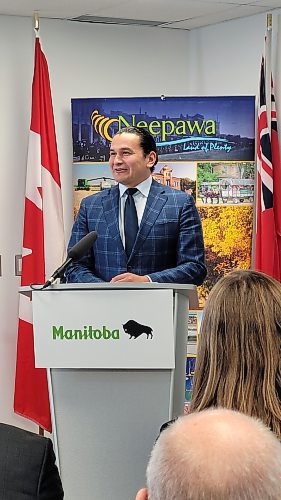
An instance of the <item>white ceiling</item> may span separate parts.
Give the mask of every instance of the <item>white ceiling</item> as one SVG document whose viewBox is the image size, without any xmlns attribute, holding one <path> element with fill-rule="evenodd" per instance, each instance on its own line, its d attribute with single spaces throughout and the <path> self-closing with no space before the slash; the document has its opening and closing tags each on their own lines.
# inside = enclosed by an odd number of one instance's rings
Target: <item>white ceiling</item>
<svg viewBox="0 0 281 500">
<path fill-rule="evenodd" d="M 36 10 L 41 18 L 51 18 L 73 20 L 80 17 L 87 22 L 118 24 L 147 25 L 154 21 L 153 25 L 162 28 L 167 28 L 188 30 L 230 20 L 270 11 L 281 7 L 281 0 L 7 0 L 0 0 L 0 15 L 32 16 Z"/>
</svg>

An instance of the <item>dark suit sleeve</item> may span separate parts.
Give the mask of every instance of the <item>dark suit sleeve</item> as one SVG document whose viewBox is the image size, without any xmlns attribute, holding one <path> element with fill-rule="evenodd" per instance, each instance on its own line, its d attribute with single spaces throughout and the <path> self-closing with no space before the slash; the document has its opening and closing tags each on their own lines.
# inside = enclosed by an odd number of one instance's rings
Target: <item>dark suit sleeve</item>
<svg viewBox="0 0 281 500">
<path fill-rule="evenodd" d="M 204 246 L 201 221 L 192 196 L 188 196 L 182 207 L 179 220 L 179 229 L 176 253 L 176 266 L 171 268 L 149 274 L 148 275 L 153 282 L 181 283 L 201 285 L 206 275 Z"/>
<path fill-rule="evenodd" d="M 61 481 L 57 467 L 55 463 L 55 455 L 53 449 L 52 441 L 50 439 L 46 439 L 45 447 L 41 469 L 38 482 L 38 489 L 37 493 L 38 497 L 38 500 L 62 500 L 64 497 L 64 495 Z"/>
<path fill-rule="evenodd" d="M 68 283 L 79 283 L 100 282 L 104 282 L 94 274 L 94 256 L 92 250 L 88 254 L 83 257 L 78 261 L 70 264 L 65 272 L 65 278 Z M 87 211 L 85 203 L 86 199 L 83 199 L 81 203 L 79 211 L 72 230 L 71 236 L 68 247 L 68 250 L 82 238 L 89 233 L 89 230 L 87 222 Z"/>
</svg>

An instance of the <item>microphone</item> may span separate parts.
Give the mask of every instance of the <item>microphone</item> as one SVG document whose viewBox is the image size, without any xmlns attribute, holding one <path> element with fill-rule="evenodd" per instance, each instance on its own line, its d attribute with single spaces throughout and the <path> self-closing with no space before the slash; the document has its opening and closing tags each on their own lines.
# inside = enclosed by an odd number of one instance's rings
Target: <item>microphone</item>
<svg viewBox="0 0 281 500">
<path fill-rule="evenodd" d="M 97 238 L 97 231 L 92 231 L 86 235 L 73 246 L 69 251 L 66 259 L 63 264 L 59 267 L 45 283 L 41 289 L 42 290 L 46 288 L 52 284 L 55 280 L 61 276 L 68 265 L 74 260 L 78 260 L 89 251 L 91 247 Z"/>
</svg>

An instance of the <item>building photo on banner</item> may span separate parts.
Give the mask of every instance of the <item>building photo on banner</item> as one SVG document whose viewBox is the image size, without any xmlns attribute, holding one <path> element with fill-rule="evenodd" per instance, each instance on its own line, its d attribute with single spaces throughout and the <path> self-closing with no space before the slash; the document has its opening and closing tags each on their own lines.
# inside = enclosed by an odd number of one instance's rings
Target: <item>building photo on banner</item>
<svg viewBox="0 0 281 500">
<path fill-rule="evenodd" d="M 203 229 L 206 255 L 207 277 L 202 286 L 198 287 L 199 303 L 200 310 L 190 312 L 188 321 L 186 377 L 186 404 L 190 398 L 195 361 L 197 340 L 203 307 L 210 290 L 218 279 L 234 269 L 247 269 L 251 267 L 255 165 L 255 96 L 177 97 L 162 97 L 110 98 L 92 98 L 72 99 L 73 167 L 74 218 L 77 214 L 81 201 L 85 197 L 99 192 L 116 184 L 108 164 L 110 143 L 115 133 L 122 128 L 133 125 L 145 128 L 152 134 L 158 147 L 159 159 L 152 177 L 158 182 L 193 196 L 201 218 Z"/>
</svg>

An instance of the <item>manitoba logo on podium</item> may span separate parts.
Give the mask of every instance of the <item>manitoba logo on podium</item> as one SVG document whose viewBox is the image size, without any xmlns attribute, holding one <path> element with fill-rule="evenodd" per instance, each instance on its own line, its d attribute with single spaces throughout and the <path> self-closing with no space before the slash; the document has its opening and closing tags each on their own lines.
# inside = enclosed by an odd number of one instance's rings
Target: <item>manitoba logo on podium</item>
<svg viewBox="0 0 281 500">
<path fill-rule="evenodd" d="M 78 329 L 66 328 L 62 325 L 58 326 L 52 324 L 52 338 L 54 341 L 61 340 L 103 340 L 120 340 L 120 329 L 118 328 L 110 330 L 107 326 L 103 325 L 101 327 L 97 328 L 90 325 Z M 149 326 L 141 324 L 134 320 L 130 320 L 123 324 L 122 324 L 124 332 L 129 335 L 129 339 L 133 338 L 136 339 L 145 333 L 147 339 L 153 339 L 153 329 Z"/>
<path fill-rule="evenodd" d="M 142 369 L 171 368 L 175 365 L 174 347 L 175 339 L 173 319 L 173 290 L 167 290 L 108 290 L 104 291 L 88 290 L 66 290 L 62 289 L 59 291 L 33 292 L 33 308 L 35 331 L 35 349 L 36 367 L 59 368 L 91 368 Z"/>
</svg>

